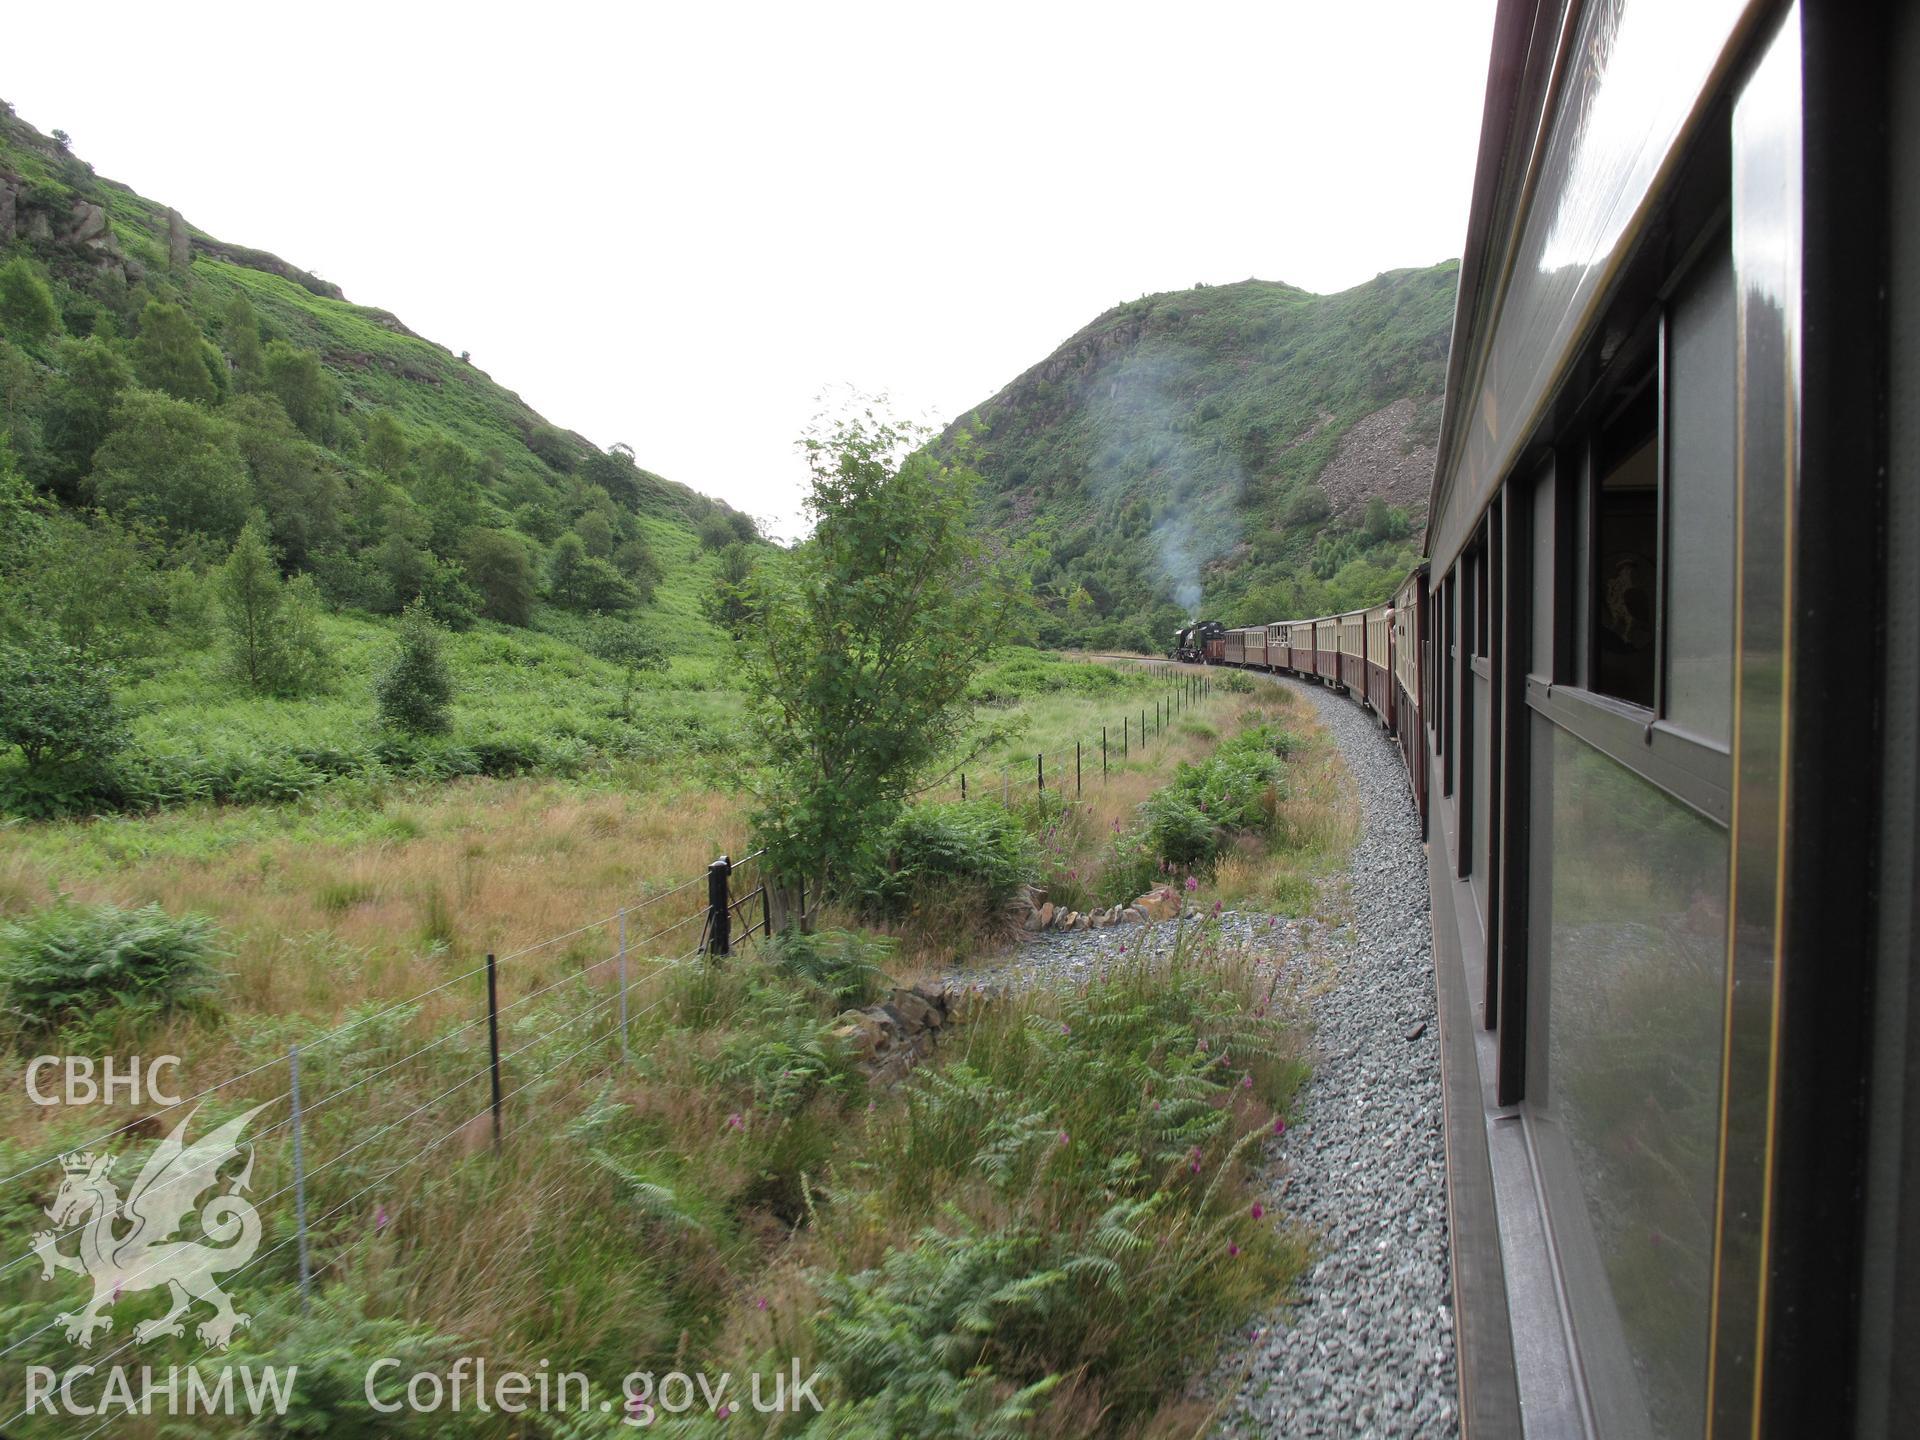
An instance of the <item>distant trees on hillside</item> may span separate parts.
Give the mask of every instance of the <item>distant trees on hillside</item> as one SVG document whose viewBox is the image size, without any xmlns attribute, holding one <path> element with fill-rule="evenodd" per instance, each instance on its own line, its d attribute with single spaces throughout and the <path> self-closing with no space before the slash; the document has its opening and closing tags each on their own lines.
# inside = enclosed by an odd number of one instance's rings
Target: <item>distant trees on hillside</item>
<svg viewBox="0 0 1920 1440">
<path fill-rule="evenodd" d="M 0 331 L 29 343 L 39 342 L 52 335 L 58 327 L 59 318 L 53 295 L 39 269 L 24 257 L 17 257 L 0 267 Z"/>
</svg>

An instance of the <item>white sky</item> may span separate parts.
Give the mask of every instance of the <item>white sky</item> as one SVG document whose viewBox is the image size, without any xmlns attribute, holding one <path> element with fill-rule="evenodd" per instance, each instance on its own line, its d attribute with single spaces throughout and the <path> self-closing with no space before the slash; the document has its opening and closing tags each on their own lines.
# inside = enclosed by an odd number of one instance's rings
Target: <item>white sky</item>
<svg viewBox="0 0 1920 1440">
<path fill-rule="evenodd" d="M 1107 307 L 1148 292 L 1259 276 L 1327 292 L 1459 254 L 1465 229 L 1494 0 L 1122 4 L 418 5 L 390 3 L 203 10 L 97 3 L 86 10 L 86 64 L 73 63 L 75 15 L 57 5 L 12 6 L 0 47 L 0 93 L 41 130 L 67 129 L 80 156 L 220 238 L 274 251 L 474 361 L 552 420 L 603 445 L 626 440 L 643 465 L 792 528 L 803 471 L 791 445 L 830 385 L 888 392 L 901 412 L 949 420 L 987 397 Z"/>
</svg>

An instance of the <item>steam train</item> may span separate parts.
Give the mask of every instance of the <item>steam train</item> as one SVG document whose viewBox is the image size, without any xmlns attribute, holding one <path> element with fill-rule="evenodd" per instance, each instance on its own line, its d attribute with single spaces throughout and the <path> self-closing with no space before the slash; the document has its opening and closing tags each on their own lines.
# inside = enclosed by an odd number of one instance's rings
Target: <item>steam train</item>
<svg viewBox="0 0 1920 1440">
<path fill-rule="evenodd" d="M 1426 830 L 1462 1419 L 1467 1436 L 1889 1437 L 1920 1434 L 1920 892 L 1920 123 L 1920 7 L 1814 0 L 1499 0 L 1422 563 L 1388 602 L 1362 611 L 1240 627 L 1176 640 L 1183 658 L 1291 673 L 1345 689 L 1397 737 Z"/>
<path fill-rule="evenodd" d="M 1169 658 L 1192 663 L 1219 663 L 1224 656 L 1223 639 L 1227 629 L 1221 621 L 1200 621 L 1175 631 Z"/>
</svg>

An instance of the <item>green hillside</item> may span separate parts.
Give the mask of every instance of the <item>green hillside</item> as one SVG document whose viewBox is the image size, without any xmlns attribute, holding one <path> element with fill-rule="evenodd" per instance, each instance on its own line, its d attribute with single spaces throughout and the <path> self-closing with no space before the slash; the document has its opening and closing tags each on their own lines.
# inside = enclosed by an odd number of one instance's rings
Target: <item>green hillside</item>
<svg viewBox="0 0 1920 1440">
<path fill-rule="evenodd" d="M 1383 597 L 1415 557 L 1438 423 L 1457 269 L 1450 263 L 1392 273 L 1328 297 L 1258 280 L 1143 297 L 1108 311 L 947 432 L 970 432 L 991 499 L 988 523 L 1010 534 L 1038 537 L 1049 553 L 1036 578 L 1047 610 L 1045 642 L 1160 649 L 1174 626 L 1201 613 L 1239 624 L 1371 603 Z"/>
<path fill-rule="evenodd" d="M 666 686 L 632 683 L 664 662 L 700 683 L 726 640 L 710 620 L 719 575 L 741 573 L 760 541 L 749 517 L 640 467 L 624 445 L 606 451 L 546 420 L 472 364 L 282 259 L 206 235 L 164 205 L 94 173 L 59 134 L 43 136 L 0 101 L 0 645 L 15 693 L 50 676 L 95 676 L 127 704 L 136 757 L 192 730 L 196 778 L 129 781 L 126 751 L 113 781 L 67 775 L 54 802 L 40 780 L 19 809 L 139 803 L 156 795 L 249 793 L 207 778 L 257 763 L 261 746 L 309 750 L 348 743 L 338 718 L 369 713 L 373 679 L 392 649 L 397 615 L 416 604 L 461 641 L 454 651 L 467 664 L 452 749 L 497 742 L 510 714 L 507 769 L 577 766 L 582 752 L 647 752 L 649 704 L 672 708 Z M 230 579 L 239 553 L 264 546 L 261 639 L 271 663 L 235 673 Z M 266 763 L 274 776 L 342 763 L 317 754 Z M 0 806 L 20 775 L 0 759 Z M 451 770 L 490 767 L 460 752 Z M 567 676 L 565 703 L 541 692 Z M 677 714 L 649 733 L 678 733 Z M 356 755 L 379 750 L 362 732 Z"/>
</svg>

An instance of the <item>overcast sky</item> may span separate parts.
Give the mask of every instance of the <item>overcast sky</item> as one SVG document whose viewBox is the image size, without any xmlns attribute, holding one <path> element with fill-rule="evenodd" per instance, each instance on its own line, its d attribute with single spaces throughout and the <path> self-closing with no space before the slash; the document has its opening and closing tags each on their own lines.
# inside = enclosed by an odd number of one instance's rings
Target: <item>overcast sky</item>
<svg viewBox="0 0 1920 1440">
<path fill-rule="evenodd" d="M 19 5 L 8 14 L 0 93 L 41 130 L 67 129 L 80 156 L 220 238 L 277 252 L 473 360 L 555 422 L 604 445 L 627 441 L 642 464 L 791 528 L 802 471 L 791 445 L 831 385 L 889 392 L 900 411 L 950 420 L 991 394 L 1107 307 L 1148 292 L 1260 276 L 1328 293 L 1461 251 L 1486 69 L 1493 1 L 944 5 L 387 4 L 199 10 L 150 4 L 87 6 L 82 40 L 66 6 Z"/>
</svg>

